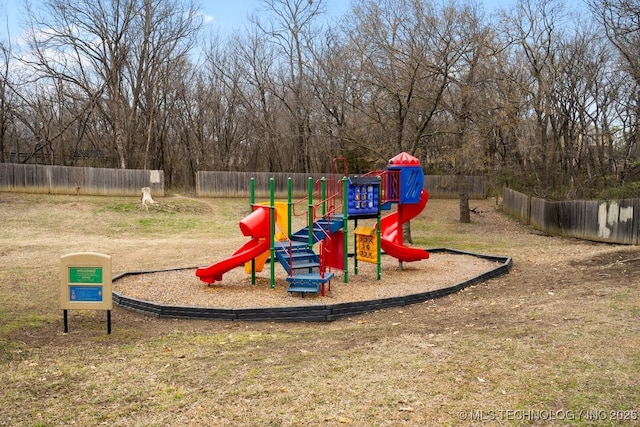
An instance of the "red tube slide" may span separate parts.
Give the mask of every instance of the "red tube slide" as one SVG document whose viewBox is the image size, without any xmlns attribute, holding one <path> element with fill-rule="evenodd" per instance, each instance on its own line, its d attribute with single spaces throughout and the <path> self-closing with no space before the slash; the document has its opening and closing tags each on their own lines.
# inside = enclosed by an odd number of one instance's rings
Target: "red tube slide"
<svg viewBox="0 0 640 427">
<path fill-rule="evenodd" d="M 239 222 L 239 226 L 243 235 L 252 237 L 252 239 L 243 245 L 228 258 L 217 262 L 207 267 L 201 267 L 196 270 L 196 275 L 204 282 L 210 284 L 222 280 L 222 275 L 227 272 L 246 263 L 261 254 L 270 249 L 270 245 L 269 232 L 270 228 L 269 215 L 269 207 L 257 206 L 253 212 Z"/>
<path fill-rule="evenodd" d="M 398 205 L 398 210 L 386 216 L 381 219 L 381 249 L 387 254 L 404 262 L 411 262 L 429 258 L 429 254 L 426 250 L 418 248 L 404 246 L 403 242 L 402 225 L 422 212 L 428 200 L 428 192 L 422 189 L 421 193 L 419 203 L 415 204 L 406 204 Z"/>
</svg>

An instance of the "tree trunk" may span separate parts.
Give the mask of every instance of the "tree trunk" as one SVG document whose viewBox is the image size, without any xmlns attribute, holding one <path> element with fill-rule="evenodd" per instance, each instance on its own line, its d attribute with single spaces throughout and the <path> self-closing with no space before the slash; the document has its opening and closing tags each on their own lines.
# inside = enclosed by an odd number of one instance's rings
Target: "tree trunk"
<svg viewBox="0 0 640 427">
<path fill-rule="evenodd" d="M 463 174 L 459 174 L 457 178 L 458 180 L 459 199 L 460 213 L 460 223 L 470 223 L 471 221 L 470 217 L 469 198 L 468 185 L 465 177 Z"/>
<path fill-rule="evenodd" d="M 411 235 L 411 228 L 410 221 L 406 221 L 402 226 L 403 240 L 403 242 L 411 244 L 413 244 L 413 241 Z"/>
</svg>

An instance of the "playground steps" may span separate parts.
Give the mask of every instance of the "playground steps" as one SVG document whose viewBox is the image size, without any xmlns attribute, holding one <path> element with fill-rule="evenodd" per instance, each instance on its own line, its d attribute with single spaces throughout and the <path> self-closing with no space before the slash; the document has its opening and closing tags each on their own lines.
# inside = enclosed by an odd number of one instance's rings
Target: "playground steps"
<svg viewBox="0 0 640 427">
<path fill-rule="evenodd" d="M 335 273 L 321 273 L 320 268 L 321 264 L 319 256 L 309 246 L 309 227 L 304 227 L 293 234 L 289 241 L 277 242 L 276 247 L 276 257 L 289 276 L 286 280 L 289 284 L 288 292 L 309 293 L 317 293 L 323 291 L 324 284 L 328 283 Z M 312 231 L 312 244 L 323 240 L 343 227 L 343 219 L 341 215 L 317 219 L 313 224 Z"/>
<path fill-rule="evenodd" d="M 313 223 L 312 234 L 312 245 L 324 239 L 342 228 L 344 224 L 342 215 L 334 215 L 326 218 L 320 218 Z M 291 235 L 291 240 L 308 243 L 309 239 L 309 226 L 304 227 Z"/>
<path fill-rule="evenodd" d="M 306 269 L 309 273 L 314 269 L 319 269 L 320 265 L 320 260 L 318 256 L 313 250 L 308 247 L 307 242 L 293 241 L 288 241 L 278 242 L 275 247 L 276 251 L 276 257 L 284 269 L 291 275 L 295 274 L 296 270 Z"/>
<path fill-rule="evenodd" d="M 306 274 L 300 274 L 289 277 L 286 279 L 289 283 L 288 292 L 296 292 L 304 294 L 305 293 L 317 293 L 322 291 L 323 285 L 330 281 L 334 274 L 335 273 L 326 273 L 323 275 L 319 273 L 310 273 Z"/>
<path fill-rule="evenodd" d="M 307 293 L 317 293 L 321 291 L 324 284 L 330 280 L 334 273 L 327 273 L 323 276 L 320 272 L 320 260 L 318 256 L 306 243 L 297 241 L 291 241 L 289 242 L 280 242 L 276 246 L 276 257 L 289 276 L 286 280 L 289 283 L 288 292 Z"/>
</svg>

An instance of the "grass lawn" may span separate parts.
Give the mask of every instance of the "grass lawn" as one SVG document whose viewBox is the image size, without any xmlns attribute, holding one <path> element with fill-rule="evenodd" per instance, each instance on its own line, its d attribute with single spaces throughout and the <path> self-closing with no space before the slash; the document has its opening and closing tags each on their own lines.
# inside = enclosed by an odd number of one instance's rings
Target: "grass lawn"
<svg viewBox="0 0 640 427">
<path fill-rule="evenodd" d="M 15 426 L 155 426 L 214 426 L 581 425 L 640 425 L 640 250 L 636 247 L 596 243 L 542 235 L 502 214 L 495 200 L 472 201 L 472 224 L 459 224 L 456 200 L 430 200 L 423 214 L 411 222 L 414 244 L 421 247 L 445 247 L 513 257 L 513 270 L 508 274 L 441 299 L 325 323 L 271 323 L 159 319 L 114 306 L 112 335 L 106 335 L 106 314 L 102 311 L 69 311 L 69 333 L 63 333 L 62 311 L 59 307 L 60 257 L 68 253 L 91 251 L 112 255 L 114 272 L 206 265 L 229 254 L 247 239 L 238 231 L 238 222 L 249 212 L 248 199 L 197 199 L 175 195 L 155 199 L 161 203 L 145 212 L 135 198 L 96 197 L 0 193 L 0 425 Z"/>
</svg>

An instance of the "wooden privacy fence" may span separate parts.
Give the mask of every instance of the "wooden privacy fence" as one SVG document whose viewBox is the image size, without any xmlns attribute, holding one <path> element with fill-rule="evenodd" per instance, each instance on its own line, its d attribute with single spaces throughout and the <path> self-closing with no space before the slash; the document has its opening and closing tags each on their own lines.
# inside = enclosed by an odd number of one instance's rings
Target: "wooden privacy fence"
<svg viewBox="0 0 640 427">
<path fill-rule="evenodd" d="M 164 196 L 164 172 L 160 170 L 144 170 L 97 168 L 8 163 L 0 163 L 0 191 L 64 194 L 131 196 L 140 196 L 142 187 L 150 187 L 153 196 Z M 332 178 L 330 174 L 201 171 L 196 173 L 196 195 L 200 197 L 248 197 L 250 190 L 250 180 L 254 177 L 256 197 L 269 197 L 270 178 L 274 178 L 275 191 L 278 198 L 285 198 L 288 190 L 288 178 L 292 177 L 292 189 L 295 197 L 304 197 L 307 193 L 309 176 L 315 181 L 323 177 Z M 457 177 L 449 175 L 426 175 L 424 185 L 432 198 L 458 198 Z M 466 176 L 470 199 L 480 199 L 487 198 L 483 176 Z"/>
<path fill-rule="evenodd" d="M 254 177 L 256 197 L 269 197 L 270 178 L 274 178 L 276 197 L 283 198 L 287 196 L 287 178 L 292 177 L 292 186 L 294 197 L 304 197 L 307 193 L 309 176 L 315 181 L 324 177 L 328 179 L 332 178 L 331 174 L 278 173 L 260 172 L 234 172 L 212 171 L 199 171 L 196 176 L 196 197 L 248 197 L 250 190 L 250 180 Z M 429 193 L 431 198 L 459 198 L 459 193 L 456 182 L 457 176 L 446 176 L 426 175 L 424 186 Z M 473 199 L 482 199 L 486 197 L 483 176 L 467 176 L 466 180 L 469 187 L 469 197 Z"/>
<path fill-rule="evenodd" d="M 288 191 L 288 177 L 292 178 L 292 189 L 294 197 L 304 197 L 307 193 L 309 176 L 315 181 L 324 177 L 331 178 L 331 174 L 276 173 L 260 172 L 234 172 L 212 171 L 198 171 L 196 177 L 196 197 L 249 197 L 251 178 L 254 178 L 255 192 L 256 197 L 270 197 L 270 179 L 274 178 L 275 193 L 277 198 L 286 198 Z"/>
<path fill-rule="evenodd" d="M 459 198 L 459 192 L 457 183 L 458 177 L 453 175 L 425 175 L 424 187 L 429 193 L 430 198 L 448 199 L 449 198 Z M 466 176 L 465 178 L 469 193 L 468 195 L 470 199 L 483 199 L 487 197 L 487 194 L 484 183 L 484 177 L 480 176 Z"/>
<path fill-rule="evenodd" d="M 119 196 L 140 196 L 142 187 L 150 187 L 153 195 L 164 196 L 164 172 L 160 170 L 143 170 L 56 166 L 47 165 L 0 163 L 0 191 L 7 191 L 60 194 L 100 195 Z"/>
<path fill-rule="evenodd" d="M 580 200 L 562 201 L 547 201 L 543 199 L 526 195 L 504 187 L 503 192 L 503 210 L 508 214 L 535 228 L 548 234 L 565 236 L 600 242 L 639 245 L 640 241 L 640 199 L 625 199 L 614 201 Z"/>
</svg>

